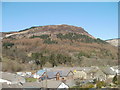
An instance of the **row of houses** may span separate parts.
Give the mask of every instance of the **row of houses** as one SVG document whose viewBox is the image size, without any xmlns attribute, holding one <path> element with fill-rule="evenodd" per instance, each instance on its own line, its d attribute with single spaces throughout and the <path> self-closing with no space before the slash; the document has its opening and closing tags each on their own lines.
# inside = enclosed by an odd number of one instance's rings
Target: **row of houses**
<svg viewBox="0 0 120 90">
<path fill-rule="evenodd" d="M 105 81 L 107 79 L 112 79 L 116 74 L 120 75 L 119 74 L 118 70 L 119 71 L 117 67 L 112 67 L 112 68 L 107 66 L 107 67 L 101 69 L 97 67 L 81 67 L 65 68 L 46 68 L 33 73 L 31 72 L 18 72 L 15 74 L 10 73 L 6 72 L 0 72 L 0 74 L 2 77 L 0 80 L 1 83 L 7 82 L 5 83 L 10 84 L 16 84 L 22 82 L 20 83 L 25 83 L 25 78 L 28 77 L 36 78 L 41 81 L 48 79 L 51 80 L 58 81 L 73 80 L 78 79 L 78 78 L 84 81 L 87 80 L 100 79 L 98 80 Z"/>
<path fill-rule="evenodd" d="M 72 68 L 56 68 L 58 69 L 54 68 L 50 68 L 52 69 L 48 68 L 50 69 L 46 68 L 41 70 L 38 70 L 38 71 L 34 73 L 28 72 L 17 72 L 18 75 L 24 76 L 27 77 L 25 76 L 36 78 L 42 80 L 47 79 L 62 80 L 62 78 L 64 78 L 68 80 L 69 79 L 74 79 L 79 78 L 84 80 L 89 79 L 98 79 L 102 81 L 104 81 L 108 78 L 113 78 L 116 74 L 117 73 L 118 75 L 118 72 L 115 72 L 118 70 L 113 70 L 115 69 L 110 67 L 106 67 L 102 69 L 101 69 L 97 67 L 74 67 Z"/>
<path fill-rule="evenodd" d="M 71 71 L 67 70 L 62 70 L 50 71 L 44 70 L 40 70 L 38 71 L 34 74 L 33 75 L 34 78 L 38 78 L 42 80 L 47 79 L 61 80 L 63 78 L 69 79 L 73 79 L 74 73 L 70 70 Z"/>
</svg>

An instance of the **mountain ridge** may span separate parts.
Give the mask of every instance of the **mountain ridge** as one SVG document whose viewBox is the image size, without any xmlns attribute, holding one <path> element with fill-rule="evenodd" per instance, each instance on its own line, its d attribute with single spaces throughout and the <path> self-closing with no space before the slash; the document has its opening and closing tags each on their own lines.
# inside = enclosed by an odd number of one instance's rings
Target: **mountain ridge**
<svg viewBox="0 0 120 90">
<path fill-rule="evenodd" d="M 15 32 L 16 31 L 12 32 L 3 32 L 3 37 L 7 37 L 15 35 L 26 34 L 30 35 L 28 37 L 32 36 L 33 35 L 49 34 L 52 33 L 53 34 L 64 33 L 73 32 L 78 33 L 84 35 L 86 35 L 92 38 L 96 38 L 91 35 L 81 27 L 74 26 L 72 25 L 63 24 L 61 25 L 53 25 L 39 26 L 33 27 L 35 26 L 26 29 Z"/>
</svg>

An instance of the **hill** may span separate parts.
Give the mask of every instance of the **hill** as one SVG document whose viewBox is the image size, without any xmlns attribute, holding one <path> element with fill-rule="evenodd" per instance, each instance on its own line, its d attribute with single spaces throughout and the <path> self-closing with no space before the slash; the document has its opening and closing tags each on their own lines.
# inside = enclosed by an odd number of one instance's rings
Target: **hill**
<svg viewBox="0 0 120 90">
<path fill-rule="evenodd" d="M 101 66 L 112 65 L 116 65 L 118 57 L 117 58 L 118 51 L 117 53 L 117 48 L 102 40 L 98 38 L 96 38 L 91 35 L 86 31 L 83 28 L 69 25 L 46 25 L 48 26 L 43 26 L 33 27 L 23 30 L 17 31 L 19 32 L 10 32 L 4 33 L 2 41 L 3 42 L 2 47 L 3 53 L 2 51 L 3 57 L 3 70 L 6 71 L 19 71 L 28 69 L 28 70 L 41 68 L 46 66 L 48 67 L 61 66 L 91 66 L 96 65 Z M 10 67 L 9 64 L 13 64 Z"/>
<path fill-rule="evenodd" d="M 40 26 L 32 27 L 22 30 L 21 30 L 17 32 L 9 32 L 3 33 L 4 35 L 2 36 L 6 37 L 13 36 L 11 37 L 20 38 L 26 38 L 24 37 L 28 38 L 34 35 L 36 36 L 37 34 L 37 36 L 43 34 L 50 34 L 55 35 L 59 33 L 63 33 L 64 34 L 70 32 L 78 33 L 89 36 L 90 37 L 95 38 L 83 29 L 84 28 L 69 25 L 62 24 L 64 25 L 54 25 Z M 27 33 L 27 37 L 26 35 Z"/>
</svg>

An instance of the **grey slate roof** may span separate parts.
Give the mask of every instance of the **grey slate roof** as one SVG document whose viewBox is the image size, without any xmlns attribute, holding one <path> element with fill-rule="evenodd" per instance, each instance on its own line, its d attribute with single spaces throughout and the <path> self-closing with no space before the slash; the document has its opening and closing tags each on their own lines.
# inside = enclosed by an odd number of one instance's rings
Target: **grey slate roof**
<svg viewBox="0 0 120 90">
<path fill-rule="evenodd" d="M 60 73 L 60 77 L 65 77 L 70 73 L 68 72 L 73 72 L 68 70 L 63 70 L 61 71 L 51 71 L 47 72 L 47 75 L 49 79 L 55 78 L 57 73 Z"/>
<path fill-rule="evenodd" d="M 1 76 L 2 74 L 2 79 L 4 79 L 12 82 L 12 84 L 21 83 L 19 82 L 24 83 L 25 83 L 25 79 L 22 77 L 16 74 L 5 72 L 0 72 Z"/>
<path fill-rule="evenodd" d="M 115 75 L 117 73 L 113 71 L 109 68 L 111 67 L 107 67 L 103 69 L 103 72 L 107 75 Z"/>
<path fill-rule="evenodd" d="M 49 79 L 55 78 L 57 73 L 60 73 L 60 77 L 62 75 L 62 71 L 51 71 L 47 72 L 47 75 Z"/>
<path fill-rule="evenodd" d="M 66 71 L 62 71 L 62 77 L 66 77 L 70 72 L 73 73 L 70 69 L 70 71 L 68 70 L 64 70 Z"/>
</svg>

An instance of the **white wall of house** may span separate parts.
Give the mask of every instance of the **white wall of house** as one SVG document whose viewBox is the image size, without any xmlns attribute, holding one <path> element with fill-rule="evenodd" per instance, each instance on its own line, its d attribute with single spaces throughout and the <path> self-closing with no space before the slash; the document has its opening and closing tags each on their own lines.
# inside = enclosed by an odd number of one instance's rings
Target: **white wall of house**
<svg viewBox="0 0 120 90">
<path fill-rule="evenodd" d="M 77 71 L 75 72 L 74 73 L 74 78 L 80 78 L 87 79 L 87 74 L 83 71 Z"/>
<path fill-rule="evenodd" d="M 16 72 L 17 75 L 24 76 L 28 75 L 31 76 L 33 74 L 30 72 Z"/>
<path fill-rule="evenodd" d="M 116 75 L 107 75 L 107 78 L 112 78 Z"/>
<path fill-rule="evenodd" d="M 11 82 L 7 80 L 1 79 L 0 78 L 0 83 L 4 83 L 11 84 Z"/>
<path fill-rule="evenodd" d="M 33 74 L 33 78 L 37 78 L 37 80 L 40 76 L 35 73 Z"/>
</svg>

